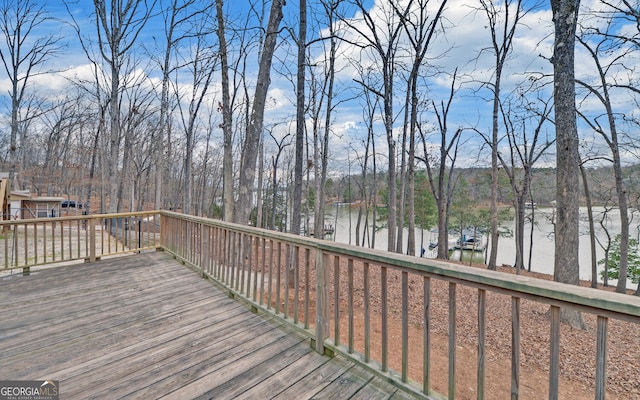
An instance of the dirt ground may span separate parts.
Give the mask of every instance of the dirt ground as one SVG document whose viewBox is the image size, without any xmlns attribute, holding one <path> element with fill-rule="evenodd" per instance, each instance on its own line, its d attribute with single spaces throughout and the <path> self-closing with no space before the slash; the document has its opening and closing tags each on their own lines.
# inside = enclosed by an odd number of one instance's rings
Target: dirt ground
<svg viewBox="0 0 640 400">
<path fill-rule="evenodd" d="M 548 397 L 549 367 L 549 346 L 550 326 L 547 305 L 521 299 L 520 326 L 520 376 L 519 391 L 521 399 L 540 399 Z M 596 316 L 582 313 L 587 330 L 575 329 L 565 324 L 561 325 L 559 398 L 565 400 L 594 398 L 596 339 Z M 486 358 L 485 399 L 511 399 L 511 297 L 494 293 L 487 293 L 486 308 Z M 637 325 L 609 319 L 607 373 L 607 399 L 640 399 L 640 338 Z M 456 293 L 456 399 L 477 399 L 477 289 L 457 285 Z M 431 347 L 430 363 L 431 389 L 446 396 L 448 371 L 449 283 L 431 279 L 430 316 Z M 409 378 L 422 383 L 423 349 L 423 279 L 417 276 L 409 276 Z M 401 273 L 389 270 L 387 280 L 389 320 L 388 324 L 389 368 L 401 372 L 401 296 L 395 294 L 401 293 Z M 371 359 L 381 361 L 381 280 L 376 275 L 377 269 L 371 267 L 370 282 L 371 332 L 370 343 Z M 356 351 L 364 353 L 364 326 L 362 273 L 355 267 L 354 272 L 354 346 Z M 346 264 L 340 261 L 340 343 L 348 345 L 348 311 Z M 552 279 L 548 275 L 522 273 L 542 279 Z M 513 273 L 512 268 L 502 268 L 503 272 Z M 313 308 L 310 312 L 312 322 L 315 314 Z M 334 334 L 333 320 L 329 331 Z"/>
</svg>

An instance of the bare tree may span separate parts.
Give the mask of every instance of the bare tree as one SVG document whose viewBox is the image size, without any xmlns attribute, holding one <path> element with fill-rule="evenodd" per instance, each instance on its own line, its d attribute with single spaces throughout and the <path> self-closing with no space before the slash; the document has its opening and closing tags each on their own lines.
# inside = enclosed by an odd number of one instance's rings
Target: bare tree
<svg viewBox="0 0 640 400">
<path fill-rule="evenodd" d="M 239 147 L 241 143 L 235 143 L 235 139 L 241 140 L 242 133 L 246 131 L 250 119 L 251 105 L 248 83 L 248 68 L 251 56 L 257 52 L 260 58 L 265 37 L 265 31 L 260 27 L 257 35 L 250 25 L 254 23 L 261 27 L 265 18 L 266 1 L 259 2 L 252 0 L 249 5 L 250 12 L 247 13 L 244 27 L 235 27 L 230 18 L 224 11 L 224 1 L 216 0 L 216 33 L 218 40 L 218 55 L 220 60 L 221 76 L 221 101 L 218 105 L 218 110 L 222 115 L 222 122 L 220 126 L 223 132 L 223 219 L 227 221 L 234 221 L 235 197 L 236 193 L 234 183 L 237 169 L 234 163 L 234 146 Z M 258 162 L 258 185 L 261 186 L 263 171 L 263 162 Z M 259 158 L 263 158 L 264 154 L 262 150 L 264 138 L 259 134 Z M 261 199 L 261 188 L 258 188 L 258 213 L 262 212 Z"/>
<path fill-rule="evenodd" d="M 524 267 L 524 233 L 526 203 L 530 196 L 532 178 L 534 166 L 553 144 L 555 140 L 544 137 L 543 129 L 552 111 L 551 101 L 539 99 L 541 110 L 533 109 L 534 105 L 529 103 L 521 94 L 520 99 L 525 101 L 524 105 L 511 107 L 511 103 L 502 104 L 500 109 L 509 146 L 509 154 L 505 156 L 499 152 L 495 152 L 508 178 L 514 195 L 515 216 L 515 235 L 516 261 L 514 266 L 518 274 Z M 492 145 L 492 138 L 483 135 L 487 143 Z M 496 235 L 491 241 L 498 240 Z M 533 132 L 528 132 L 531 125 Z"/>
<path fill-rule="evenodd" d="M 492 45 L 491 49 L 495 58 L 495 68 L 492 82 L 486 83 L 493 95 L 492 126 L 492 132 L 490 141 L 492 170 L 491 179 L 491 243 L 488 269 L 496 270 L 496 263 L 498 243 L 498 147 L 500 103 L 502 76 L 507 59 L 511 52 L 514 35 L 521 19 L 526 15 L 526 11 L 522 9 L 522 0 L 513 1 L 509 0 L 498 4 L 492 1 L 480 0 L 481 6 L 487 18 Z M 520 254 L 520 263 L 518 267 L 522 265 L 522 254 Z M 513 11 L 513 18 L 510 17 Z"/>
<path fill-rule="evenodd" d="M 101 212 L 105 212 L 105 187 L 101 184 L 96 185 L 95 179 L 96 174 L 103 180 L 104 176 L 101 166 L 102 165 L 99 149 L 106 130 L 106 120 L 109 107 L 110 97 L 107 92 L 105 78 L 90 45 L 85 39 L 81 30 L 81 26 L 76 20 L 69 3 L 65 2 L 68 14 L 72 21 L 72 26 L 80 43 L 81 47 L 90 63 L 92 79 L 90 81 L 78 80 L 72 80 L 71 83 L 77 87 L 79 91 L 85 92 L 89 99 L 88 99 L 86 111 L 90 113 L 90 118 L 96 121 L 92 138 L 91 157 L 89 172 L 89 184 L 86 190 L 85 199 L 86 203 L 85 206 L 88 211 L 91 211 L 91 201 L 93 190 L 97 185 L 100 190 L 100 205 L 98 208 Z"/>
<path fill-rule="evenodd" d="M 311 126 L 311 132 L 313 148 L 312 153 L 312 165 L 314 176 L 314 190 L 315 194 L 313 207 L 314 211 L 314 221 L 313 230 L 310 234 L 319 238 L 323 237 L 323 231 L 322 227 L 324 223 L 325 201 L 324 179 L 326 179 L 326 174 L 322 174 L 321 169 L 324 165 L 321 161 L 321 116 L 323 103 L 326 98 L 324 94 L 326 86 L 330 81 L 321 79 L 316 72 L 316 68 L 309 66 L 309 115 Z M 328 126 L 324 133 L 328 138 Z"/>
<path fill-rule="evenodd" d="M 612 159 L 614 167 L 614 175 L 622 171 L 616 164 L 620 162 L 620 146 L 627 147 L 635 146 L 635 139 L 631 139 L 628 144 L 622 145 L 623 132 L 618 132 L 616 121 L 617 117 L 613 116 L 612 109 L 611 92 L 616 88 L 626 89 L 634 98 L 634 103 L 638 104 L 637 97 L 640 93 L 637 75 L 634 68 L 630 68 L 625 59 L 634 60 L 640 47 L 640 10 L 637 2 L 625 0 L 614 2 L 604 0 L 598 5 L 605 5 L 590 15 L 598 19 L 598 23 L 588 26 L 585 30 L 587 34 L 586 40 L 579 38 L 581 43 L 591 55 L 596 65 L 599 82 L 589 85 L 583 81 L 577 82 L 581 85 L 586 87 L 589 93 L 593 94 L 605 108 L 609 135 L 604 138 L 612 153 Z M 628 193 L 629 187 L 625 187 L 624 181 L 621 176 L 615 176 L 622 223 L 620 242 L 620 254 L 619 277 L 616 292 L 626 292 L 629 248 L 628 229 L 623 219 L 629 220 L 628 209 Z M 595 119 L 591 125 L 594 130 L 603 136 L 604 130 Z M 636 127 L 638 123 L 636 116 L 623 116 L 624 120 L 631 121 Z M 621 26 L 635 27 L 635 29 L 621 30 Z M 640 296 L 640 284 L 634 294 Z M 595 44 L 588 39 L 596 39 Z"/>
<path fill-rule="evenodd" d="M 265 102 L 270 80 L 271 65 L 281 21 L 283 16 L 282 10 L 285 0 L 273 0 L 271 7 L 264 44 L 261 50 L 258 75 L 253 101 L 251 115 L 248 122 L 241 161 L 238 194 L 238 200 L 235 204 L 234 221 L 245 225 L 248 219 L 252 204 L 255 175 L 256 161 L 258 157 L 258 146 L 263 127 Z"/>
<path fill-rule="evenodd" d="M 432 104 L 438 121 L 437 133 L 439 140 L 438 147 L 440 152 L 436 157 L 430 152 L 426 134 L 419 123 L 418 128 L 421 138 L 424 156 L 422 160 L 426 166 L 429 184 L 437 205 L 438 213 L 438 228 L 437 259 L 449 259 L 448 244 L 449 214 L 452 196 L 455 189 L 455 184 L 452 172 L 456 161 L 462 131 L 459 127 L 452 136 L 448 127 L 448 118 L 451 106 L 455 93 L 457 71 L 453 74 L 449 97 L 446 102 L 442 101 L 439 108 L 433 100 Z"/>
<path fill-rule="evenodd" d="M 385 29 L 379 28 L 379 21 L 368 9 L 363 0 L 353 0 L 354 5 L 361 13 L 366 29 L 362 29 L 351 21 L 344 19 L 345 23 L 358 34 L 363 43 L 362 48 L 370 52 L 373 57 L 378 57 L 382 84 L 381 88 L 367 86 L 368 89 L 375 93 L 383 99 L 383 105 L 384 123 L 388 148 L 388 238 L 387 247 L 388 251 L 396 251 L 397 201 L 396 179 L 397 175 L 396 158 L 396 141 L 393 130 L 394 120 L 394 113 L 393 109 L 395 73 L 397 65 L 396 55 L 399 40 L 403 29 L 402 24 L 398 23 L 397 17 L 405 18 L 410 11 L 413 0 L 409 1 L 399 13 L 398 6 L 380 10 L 385 19 Z"/>
<path fill-rule="evenodd" d="M 555 253 L 554 280 L 575 285 L 579 285 L 579 170 L 580 158 L 578 150 L 579 146 L 576 117 L 575 88 L 575 35 L 580 0 L 550 0 L 555 30 L 554 51 L 552 58 L 554 73 L 554 102 L 556 129 L 556 205 L 557 213 L 555 227 Z M 584 326 L 580 313 L 563 309 L 563 319 L 573 326 Z M 555 398 L 552 391 L 556 389 L 550 387 L 550 397 Z"/>
<path fill-rule="evenodd" d="M 367 239 L 371 248 L 375 238 L 375 229 L 369 229 L 369 211 L 371 206 L 375 211 L 375 192 L 376 188 L 375 173 L 375 140 L 374 129 L 375 117 L 378 113 L 379 101 L 379 97 L 373 95 L 369 91 L 365 90 L 362 96 L 364 104 L 363 111 L 363 117 L 367 124 L 367 134 L 362 165 L 361 200 L 356 225 L 356 245 L 364 246 Z M 373 173 L 374 179 L 368 192 L 367 188 L 368 164 L 371 157 L 373 168 Z M 362 239 L 360 242 L 360 230 L 362 223 Z M 375 214 L 373 220 L 375 224 Z M 364 222 L 362 220 L 364 214 Z"/>
<path fill-rule="evenodd" d="M 211 50 L 211 46 L 207 39 L 207 31 L 210 21 L 204 13 L 202 19 L 193 16 L 191 23 L 194 27 L 194 42 L 189 46 L 191 54 L 183 56 L 181 64 L 188 69 L 191 80 L 190 92 L 186 95 L 188 106 L 185 111 L 182 99 L 183 95 L 180 91 L 179 84 L 175 83 L 175 91 L 178 98 L 178 108 L 182 117 L 182 122 L 186 140 L 185 147 L 183 197 L 184 195 L 183 209 L 186 214 L 191 213 L 193 187 L 192 182 L 192 164 L 195 141 L 196 127 L 200 110 L 207 95 L 217 66 L 217 55 Z"/>
<path fill-rule="evenodd" d="M 78 160 L 71 160 L 78 156 L 78 149 L 71 146 L 74 141 L 74 137 L 83 124 L 84 115 L 79 111 L 82 98 L 69 95 L 57 101 L 51 111 L 42 115 L 38 125 L 42 125 L 41 142 L 37 147 L 44 150 L 42 156 L 38 157 L 33 154 L 29 155 L 32 163 L 38 162 L 38 167 L 26 164 L 22 166 L 23 181 L 30 177 L 32 187 L 36 189 L 38 193 L 46 193 L 50 195 L 59 190 L 53 186 L 61 183 L 65 186 L 71 186 L 69 181 L 71 175 L 76 175 L 69 171 L 65 171 L 73 164 L 78 163 Z M 32 176 L 28 177 L 28 168 L 33 170 Z"/>
<path fill-rule="evenodd" d="M 306 38 L 307 24 L 307 5 L 306 0 L 299 0 L 299 20 L 298 35 L 296 40 L 297 48 L 297 63 L 296 104 L 296 124 L 295 147 L 294 180 L 292 220 L 291 227 L 291 233 L 300 235 L 301 227 L 302 189 L 303 179 L 303 158 L 304 152 L 306 115 L 305 111 L 305 83 L 306 61 L 306 50 L 307 42 Z M 292 255 L 291 260 L 298 258 Z"/>
<path fill-rule="evenodd" d="M 269 227 L 271 230 L 275 230 L 277 210 L 277 206 L 278 202 L 277 200 L 278 194 L 278 166 L 281 155 L 285 148 L 291 144 L 292 141 L 286 142 L 290 135 L 291 134 L 287 134 L 279 140 L 275 137 L 271 131 L 269 133 L 271 137 L 274 141 L 276 145 L 277 149 L 275 156 L 272 156 L 272 197 L 270 225 Z"/>
<path fill-rule="evenodd" d="M 400 222 L 398 225 L 396 251 L 403 252 L 404 205 L 405 193 L 408 199 L 408 227 L 407 254 L 415 255 L 415 151 L 416 135 L 420 102 L 418 79 L 424 66 L 424 61 L 446 5 L 446 0 L 441 1 L 435 14 L 431 18 L 427 11 L 430 0 L 417 0 L 415 5 L 417 9 L 409 13 L 400 10 L 394 5 L 395 9 L 411 45 L 412 61 L 407 80 L 407 100 L 403 130 L 401 174 L 403 178 L 407 169 L 406 180 L 401 178 L 401 199 L 399 205 Z M 405 161 L 406 143 L 407 135 L 409 144 L 408 155 L 408 160 Z M 408 188 L 408 194 L 405 189 L 405 183 Z"/>
<path fill-rule="evenodd" d="M 171 109 L 170 76 L 178 66 L 174 59 L 179 43 L 194 34 L 191 29 L 183 27 L 192 19 L 205 11 L 198 4 L 196 0 L 169 0 L 168 5 L 161 7 L 161 16 L 164 22 L 164 35 L 158 49 L 148 51 L 151 59 L 155 61 L 160 69 L 162 76 L 160 95 L 160 108 L 157 132 L 153 134 L 152 139 L 155 146 L 155 188 L 154 203 L 156 209 L 162 208 L 164 204 L 163 197 L 163 181 L 169 177 L 167 164 L 171 157 L 170 152 L 172 139 L 171 138 L 170 121 Z"/>
<path fill-rule="evenodd" d="M 583 160 L 580 165 L 580 170 L 581 178 L 585 195 L 585 200 L 587 208 L 587 212 L 590 236 L 589 234 L 591 255 L 591 288 L 597 288 L 598 273 L 597 270 L 596 245 L 595 222 L 593 212 L 593 204 L 587 175 L 585 165 L 586 160 Z"/>
<path fill-rule="evenodd" d="M 215 195 L 220 188 L 220 184 L 222 177 L 222 154 L 217 147 L 213 145 L 214 141 L 214 135 L 217 130 L 218 124 L 216 123 L 218 118 L 215 105 L 216 100 L 210 100 L 208 110 L 207 120 L 202 123 L 205 133 L 203 138 L 204 148 L 200 145 L 200 150 L 194 154 L 194 183 L 196 182 L 194 191 L 195 205 L 195 215 L 211 215 L 212 210 L 211 206 L 215 200 Z"/>
<path fill-rule="evenodd" d="M 109 155 L 107 169 L 107 174 L 109 178 L 109 212 L 117 212 L 119 169 L 120 153 L 122 138 L 120 112 L 121 74 L 128 56 L 151 13 L 155 1 L 150 4 L 145 0 L 127 0 L 123 2 L 108 2 L 104 0 L 93 0 L 96 13 L 95 21 L 98 44 L 102 58 L 108 65 L 110 69 L 110 116 Z"/>
<path fill-rule="evenodd" d="M 577 40 L 587 51 L 592 57 L 597 75 L 596 81 L 592 84 L 580 79 L 575 80 L 579 85 L 587 90 L 589 95 L 595 96 L 605 109 L 605 116 L 608 127 L 608 134 L 599 121 L 599 117 L 592 119 L 588 118 L 584 113 L 579 113 L 590 127 L 604 139 L 611 152 L 616 190 L 618 198 L 618 205 L 620 212 L 621 227 L 620 246 L 619 277 L 616 291 L 620 293 L 626 293 L 629 244 L 629 221 L 627 197 L 626 193 L 627 189 L 623 177 L 617 126 L 612 104 L 607 73 L 612 68 L 627 54 L 623 52 L 611 58 L 606 38 L 601 40 L 593 46 L 586 37 L 578 35 Z M 602 64 L 602 52 L 606 52 L 607 65 Z"/>
<path fill-rule="evenodd" d="M 18 135 L 21 123 L 32 117 L 24 114 L 23 106 L 29 87 L 30 81 L 36 76 L 52 72 L 47 66 L 47 62 L 59 53 L 62 49 L 59 38 L 53 32 L 39 37 L 39 31 L 47 25 L 51 20 L 46 11 L 43 3 L 31 0 L 17 1 L 3 0 L 0 10 L 0 30 L 3 36 L 3 44 L 0 48 L 0 58 L 11 85 L 9 92 L 11 101 L 10 111 L 11 115 L 9 149 L 9 179 L 13 183 L 19 159 L 18 152 Z"/>
<path fill-rule="evenodd" d="M 128 211 L 136 211 L 137 198 L 141 198 L 140 187 L 141 179 L 140 172 L 144 170 L 143 163 L 138 163 L 139 170 L 132 167 L 136 160 L 136 153 L 146 153 L 145 146 L 148 142 L 146 137 L 147 127 L 145 123 L 151 116 L 153 93 L 146 84 L 145 76 L 138 76 L 135 81 L 125 83 L 129 89 L 121 95 L 122 103 L 121 111 L 123 116 L 121 127 L 123 140 L 122 175 L 118 183 L 117 210 L 127 209 L 124 199 L 128 196 Z M 124 191 L 126 186 L 128 190 Z"/>
<path fill-rule="evenodd" d="M 219 52 L 221 68 L 222 101 L 219 107 L 223 116 L 222 126 L 224 142 L 223 171 L 223 183 L 224 221 L 233 221 L 233 206 L 234 202 L 233 179 L 233 160 L 232 155 L 233 147 L 232 120 L 229 80 L 229 66 L 227 44 L 225 28 L 225 16 L 223 12 L 223 0 L 216 0 L 217 33 L 219 46 Z"/>
<path fill-rule="evenodd" d="M 320 96 L 320 100 L 314 108 L 317 115 L 313 118 L 314 124 L 313 132 L 314 152 L 314 170 L 316 194 L 314 204 L 314 236 L 318 238 L 324 237 L 326 187 L 329 150 L 329 141 L 331 130 L 332 115 L 334 104 L 334 95 L 336 64 L 337 44 L 338 38 L 336 30 L 337 9 L 343 0 L 321 0 L 327 21 L 329 47 L 328 52 L 324 51 L 325 56 L 324 71 L 325 79 L 313 90 L 315 95 L 311 97 Z M 324 99 L 326 99 L 324 126 L 324 134 L 320 136 L 318 127 L 319 117 Z"/>
</svg>

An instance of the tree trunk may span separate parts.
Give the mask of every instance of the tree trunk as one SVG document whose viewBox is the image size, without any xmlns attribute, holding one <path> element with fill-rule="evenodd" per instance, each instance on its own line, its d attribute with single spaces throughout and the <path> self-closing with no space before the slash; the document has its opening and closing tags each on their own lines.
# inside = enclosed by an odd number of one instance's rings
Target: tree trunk
<svg viewBox="0 0 640 400">
<path fill-rule="evenodd" d="M 498 172 L 499 174 L 498 165 L 497 149 L 498 143 L 498 131 L 499 127 L 498 123 L 499 105 L 500 82 L 502 67 L 498 61 L 496 71 L 496 76 L 494 84 L 494 92 L 492 116 L 491 154 L 491 202 L 490 206 L 491 240 L 491 245 L 489 254 L 488 269 L 493 270 L 497 270 L 496 259 L 497 261 L 498 239 Z"/>
<path fill-rule="evenodd" d="M 388 235 L 387 250 L 391 252 L 395 251 L 396 217 L 397 219 L 396 206 L 397 202 L 396 195 L 396 144 L 393 135 L 393 110 L 392 83 L 388 82 L 389 89 L 385 89 L 384 107 L 385 113 L 385 129 L 387 134 L 388 154 L 389 161 L 388 162 L 387 180 L 388 190 Z M 385 81 L 394 79 L 390 76 L 386 76 Z M 392 75 L 389 71 L 388 75 Z"/>
<path fill-rule="evenodd" d="M 273 193 L 272 194 L 271 215 L 269 229 L 271 230 L 275 230 L 275 226 L 277 209 L 277 168 L 277 158 L 272 158 L 272 163 L 273 167 L 272 176 L 272 189 Z M 278 155 L 279 157 L 279 152 Z"/>
<path fill-rule="evenodd" d="M 318 200 L 314 221 L 314 237 L 319 238 L 324 238 L 324 228 L 326 200 L 326 191 L 325 189 L 327 177 L 328 161 L 329 139 L 333 103 L 335 74 L 336 40 L 334 36 L 333 14 L 329 12 L 329 28 L 331 33 L 329 58 L 327 94 L 324 129 L 324 133 L 322 142 L 320 176 L 320 181 L 316 188 L 316 197 Z M 316 157 L 315 163 L 319 162 Z"/>
<path fill-rule="evenodd" d="M 521 193 L 517 193 L 516 198 L 516 205 L 515 210 L 516 214 L 515 219 L 515 236 L 516 258 L 514 266 L 518 275 L 524 267 L 524 241 L 525 209 L 526 197 Z"/>
<path fill-rule="evenodd" d="M 593 215 L 593 209 L 591 199 L 586 171 L 582 162 L 580 165 L 580 171 L 584 189 L 587 208 L 589 227 L 589 235 L 591 251 L 591 288 L 597 288 L 597 264 L 595 231 L 595 227 Z"/>
<path fill-rule="evenodd" d="M 367 187 L 366 183 L 369 154 L 369 149 L 371 137 L 371 129 L 368 129 L 367 139 L 365 143 L 365 148 L 363 164 L 362 170 L 361 185 L 361 196 L 359 210 L 356 224 L 355 237 L 356 246 L 364 246 L 365 229 L 367 229 L 367 220 L 365 217 L 365 226 L 363 230 L 362 239 L 362 245 L 360 239 L 360 231 L 362 220 L 363 215 L 366 211 L 368 214 L 367 201 Z M 373 120 L 372 118 L 369 123 L 372 124 Z"/>
<path fill-rule="evenodd" d="M 579 8 L 579 0 L 551 0 L 555 30 L 554 54 L 552 59 L 554 70 L 554 94 L 556 133 L 556 153 L 557 177 L 555 241 L 554 281 L 575 285 L 579 285 L 579 183 L 578 172 L 580 161 L 578 150 L 579 146 L 576 118 L 575 93 L 575 39 L 576 25 Z M 576 311 L 563 308 L 562 317 L 564 321 L 576 327 L 584 327 L 580 313 Z"/>
<path fill-rule="evenodd" d="M 94 176 L 95 176 L 96 162 L 98 150 L 99 139 L 102 128 L 102 123 L 100 122 L 96 130 L 93 143 L 91 150 L 91 156 L 90 167 L 85 199 L 85 210 L 87 213 L 91 213 L 91 200 L 93 184 Z"/>
<path fill-rule="evenodd" d="M 257 81 L 251 114 L 247 127 L 241 160 L 241 168 L 239 178 L 238 200 L 235 204 L 234 222 L 247 224 L 253 201 L 253 187 L 255 180 L 255 171 L 259 139 L 263 129 L 265 103 L 270 80 L 271 65 L 281 21 L 283 17 L 282 9 L 286 0 L 273 0 L 271 7 L 266 36 L 260 59 Z"/>
<path fill-rule="evenodd" d="M 230 107 L 229 70 L 226 38 L 225 33 L 225 17 L 222 10 L 223 0 L 216 0 L 217 31 L 217 35 L 219 43 L 219 53 L 221 65 L 222 113 L 223 121 L 222 125 L 224 141 L 223 166 L 223 195 L 224 221 L 233 221 L 234 198 L 233 185 L 233 161 L 232 148 L 233 144 L 232 135 L 232 115 Z"/>
<path fill-rule="evenodd" d="M 293 203 L 291 233 L 299 235 L 301 231 L 303 164 L 305 125 L 305 80 L 306 32 L 306 0 L 300 0 L 299 9 L 299 30 L 297 42 L 297 72 L 296 95 L 296 130 L 295 151 Z"/>
<path fill-rule="evenodd" d="M 400 159 L 400 190 L 398 202 L 398 221 L 396 239 L 396 253 L 403 253 L 404 227 L 406 214 L 405 207 L 405 203 L 407 196 L 407 176 L 407 159 L 406 155 L 407 149 L 407 134 L 409 129 L 409 117 L 412 107 L 409 105 L 412 104 L 411 100 L 413 77 L 410 76 L 407 83 L 405 102 L 405 109 L 401 144 Z"/>
<path fill-rule="evenodd" d="M 119 67 L 116 62 L 112 62 L 111 69 L 111 89 L 110 112 L 110 131 L 109 154 L 108 166 L 109 192 L 109 202 L 108 213 L 116 213 L 118 210 L 118 192 L 120 172 L 119 174 L 120 144 L 121 140 L 120 127 L 119 89 Z M 114 55 L 118 53 L 117 46 L 114 45 L 115 49 L 113 51 Z"/>
<path fill-rule="evenodd" d="M 261 136 L 259 146 L 258 174 L 257 195 L 257 200 L 256 227 L 261 228 L 264 226 L 263 219 L 263 198 L 264 176 L 264 141 Z M 226 208 L 226 201 L 225 203 L 225 210 Z"/>
<path fill-rule="evenodd" d="M 602 66 L 598 53 L 597 47 L 595 50 L 583 39 L 579 38 L 580 43 L 588 50 L 592 57 L 598 72 L 601 84 L 601 89 L 597 90 L 596 88 L 581 81 L 579 81 L 582 86 L 584 86 L 601 101 L 606 111 L 610 132 L 608 138 L 599 125 L 589 122 L 596 132 L 600 133 L 608 144 L 612 154 L 613 168 L 614 172 L 616 192 L 618 197 L 618 204 L 620 212 L 621 233 L 620 234 L 620 249 L 619 274 L 616 292 L 621 293 L 626 293 L 626 289 L 628 270 L 629 240 L 629 227 L 628 204 L 626 190 L 622 173 L 622 165 L 616 125 L 605 72 L 608 68 Z"/>
</svg>

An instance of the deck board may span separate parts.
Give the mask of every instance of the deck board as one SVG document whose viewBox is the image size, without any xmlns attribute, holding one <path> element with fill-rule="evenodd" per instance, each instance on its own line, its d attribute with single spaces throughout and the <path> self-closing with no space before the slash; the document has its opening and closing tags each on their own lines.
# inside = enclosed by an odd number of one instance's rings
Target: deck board
<svg viewBox="0 0 640 400">
<path fill-rule="evenodd" d="M 316 353 L 310 348 L 309 340 L 278 319 L 254 314 L 163 252 L 150 252 L 138 255 L 112 258 L 89 264 L 73 265 L 37 271 L 28 276 L 16 275 L 0 277 L 0 379 L 12 380 L 51 379 L 60 381 L 60 398 L 69 399 L 103 398 L 230 399 L 277 398 L 281 399 L 328 398 L 372 398 L 387 399 L 399 394 L 395 387 L 377 378 L 348 360 L 338 357 L 331 359 Z"/>
<path fill-rule="evenodd" d="M 312 352 L 291 363 L 284 368 L 270 375 L 258 385 L 256 385 L 234 396 L 234 400 L 249 400 L 259 398 L 272 398 L 280 393 L 299 380 L 324 364 L 331 360 L 316 353 Z"/>
<path fill-rule="evenodd" d="M 311 373 L 305 376 L 273 398 L 281 400 L 304 398 L 311 398 L 327 386 L 346 371 L 355 365 L 349 361 L 341 359 L 335 359 L 330 363 L 326 363 Z"/>
</svg>

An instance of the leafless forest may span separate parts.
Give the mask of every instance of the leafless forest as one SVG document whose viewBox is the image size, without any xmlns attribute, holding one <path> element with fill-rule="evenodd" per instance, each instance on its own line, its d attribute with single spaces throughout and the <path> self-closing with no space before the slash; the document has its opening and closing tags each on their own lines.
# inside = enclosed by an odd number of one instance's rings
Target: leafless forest
<svg viewBox="0 0 640 400">
<path fill-rule="evenodd" d="M 13 188 L 44 196 L 61 196 L 85 203 L 91 212 L 112 212 L 162 208 L 299 233 L 322 235 L 326 203 L 355 201 L 359 206 L 358 228 L 364 234 L 370 214 L 389 228 L 388 251 L 415 253 L 415 225 L 439 228 L 438 257 L 447 258 L 446 238 L 451 226 L 477 226 L 497 237 L 505 205 L 516 219 L 515 239 L 520 247 L 515 268 L 523 267 L 522 243 L 527 204 L 555 201 L 558 209 L 557 234 L 557 280 L 576 284 L 577 272 L 559 267 L 577 264 L 578 206 L 598 205 L 621 212 L 621 234 L 618 291 L 625 290 L 632 223 L 629 217 L 639 204 L 634 165 L 638 164 L 638 59 L 640 39 L 638 1 L 580 1 L 393 0 L 372 2 L 363 0 L 235 1 L 172 0 L 76 1 L 3 0 L 0 9 L 2 112 L 0 142 L 2 167 L 13 181 Z M 491 247 L 488 267 L 495 269 L 495 248 Z"/>
</svg>

